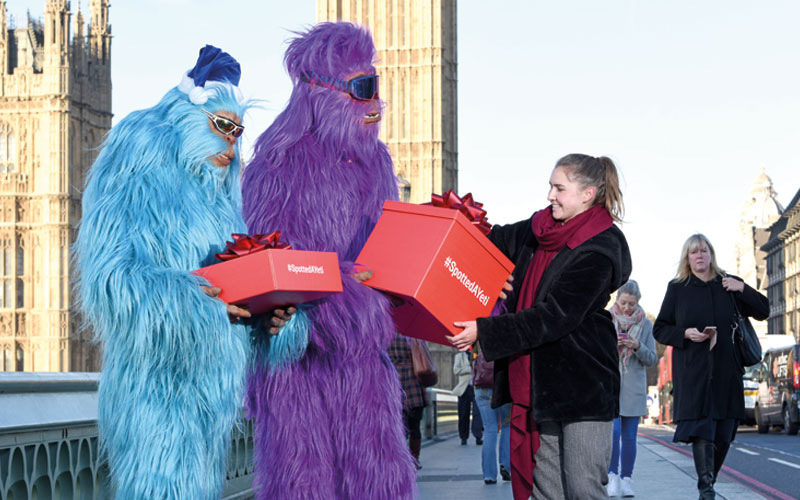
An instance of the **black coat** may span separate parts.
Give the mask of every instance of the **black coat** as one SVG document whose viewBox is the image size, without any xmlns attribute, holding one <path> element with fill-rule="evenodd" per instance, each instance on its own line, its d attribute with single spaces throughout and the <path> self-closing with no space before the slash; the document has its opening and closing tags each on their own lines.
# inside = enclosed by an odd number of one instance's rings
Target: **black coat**
<svg viewBox="0 0 800 500">
<path fill-rule="evenodd" d="M 722 277 L 718 276 L 706 283 L 692 274 L 687 280 L 669 283 L 660 311 L 654 326 L 654 336 L 659 343 L 673 346 L 672 361 L 674 415 L 675 421 L 700 419 L 710 416 L 715 419 L 733 418 L 744 419 L 744 407 L 742 370 L 735 360 L 733 351 L 732 324 L 734 314 L 732 295 L 735 299 L 742 315 L 762 320 L 769 316 L 768 298 L 746 285 L 742 293 L 729 293 L 722 286 Z M 717 326 L 717 341 L 713 349 L 709 350 L 710 340 L 698 343 L 684 338 L 685 330 L 693 327 L 702 332 L 706 326 Z"/>
<path fill-rule="evenodd" d="M 486 359 L 495 362 L 495 377 L 492 406 L 497 407 L 510 401 L 508 370 L 509 356 L 520 353 L 531 353 L 532 406 L 535 421 L 574 420 L 610 420 L 618 416 L 620 381 L 616 333 L 610 314 L 605 308 L 613 292 L 628 280 L 631 270 L 630 254 L 624 235 L 617 227 L 613 226 L 573 249 L 566 247 L 557 253 L 541 278 L 533 307 L 515 313 L 519 291 L 537 244 L 531 228 L 531 218 L 511 225 L 493 227 L 489 237 L 496 246 L 515 263 L 514 282 L 517 286 L 506 301 L 509 313 L 477 320 L 479 340 Z"/>
</svg>

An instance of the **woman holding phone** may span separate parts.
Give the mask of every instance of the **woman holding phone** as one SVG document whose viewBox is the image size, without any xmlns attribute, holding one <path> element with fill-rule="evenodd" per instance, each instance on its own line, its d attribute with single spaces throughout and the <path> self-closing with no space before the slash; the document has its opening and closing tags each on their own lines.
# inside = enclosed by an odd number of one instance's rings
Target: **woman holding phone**
<svg viewBox="0 0 800 500">
<path fill-rule="evenodd" d="M 673 393 L 676 428 L 673 441 L 691 443 L 698 480 L 697 484 L 701 499 L 715 499 L 714 485 L 738 426 L 738 421 L 744 418 L 742 367 L 735 361 L 732 325 L 734 318 L 734 303 L 742 315 L 762 320 L 769 316 L 768 299 L 736 277 L 728 276 L 717 264 L 713 247 L 708 239 L 700 233 L 689 237 L 683 245 L 676 278 L 670 282 L 654 327 L 654 337 L 660 343 L 673 346 Z"/>
<path fill-rule="evenodd" d="M 619 367 L 621 376 L 620 401 L 620 416 L 615 419 L 613 424 L 612 457 L 608 472 L 609 480 L 606 491 L 610 497 L 633 497 L 632 476 L 636 456 L 637 432 L 640 417 L 647 414 L 647 390 L 646 367 L 657 364 L 656 344 L 653 335 L 653 326 L 640 305 L 641 293 L 637 282 L 631 279 L 617 291 L 615 303 L 610 309 L 618 338 Z"/>
</svg>

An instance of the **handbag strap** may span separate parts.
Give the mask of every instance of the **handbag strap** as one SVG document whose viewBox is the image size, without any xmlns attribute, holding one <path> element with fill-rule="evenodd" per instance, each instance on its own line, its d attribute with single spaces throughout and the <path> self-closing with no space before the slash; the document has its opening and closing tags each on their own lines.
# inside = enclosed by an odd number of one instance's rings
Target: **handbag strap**
<svg viewBox="0 0 800 500">
<path fill-rule="evenodd" d="M 740 322 L 744 319 L 739 309 L 733 292 L 729 292 L 732 301 L 734 313 L 733 319 L 731 324 L 732 334 L 732 342 L 735 343 L 736 338 L 742 339 L 743 333 L 739 330 Z"/>
</svg>

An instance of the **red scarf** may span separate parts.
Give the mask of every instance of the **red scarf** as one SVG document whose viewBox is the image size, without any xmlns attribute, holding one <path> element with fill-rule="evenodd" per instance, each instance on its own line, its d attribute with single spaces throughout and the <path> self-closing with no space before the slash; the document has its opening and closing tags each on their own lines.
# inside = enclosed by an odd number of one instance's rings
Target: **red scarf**
<svg viewBox="0 0 800 500">
<path fill-rule="evenodd" d="M 516 312 L 533 307 L 537 289 L 544 272 L 558 252 L 566 246 L 572 249 L 611 227 L 614 221 L 603 206 L 596 205 L 572 218 L 564 224 L 552 218 L 552 206 L 537 212 L 532 216 L 532 230 L 538 244 L 521 286 Z M 533 471 L 535 467 L 535 454 L 540 445 L 538 432 L 533 417 L 531 401 L 531 354 L 519 354 L 512 357 L 509 364 L 510 391 L 513 403 L 510 428 L 512 483 L 514 500 L 526 500 L 531 496 L 533 488 Z"/>
</svg>

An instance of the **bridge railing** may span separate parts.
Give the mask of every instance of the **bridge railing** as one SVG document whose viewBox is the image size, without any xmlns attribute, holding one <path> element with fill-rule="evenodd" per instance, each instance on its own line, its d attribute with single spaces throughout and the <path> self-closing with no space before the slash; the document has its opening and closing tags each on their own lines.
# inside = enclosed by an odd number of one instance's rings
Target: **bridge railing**
<svg viewBox="0 0 800 500">
<path fill-rule="evenodd" d="M 458 428 L 457 396 L 452 391 L 435 388 L 427 388 L 427 395 L 429 404 L 425 409 L 423 415 L 424 428 L 423 434 L 426 439 L 432 439 L 437 440 L 448 434 L 456 433 Z"/>
<path fill-rule="evenodd" d="M 97 412 L 97 399 L 98 373 L 20 373 L 0 374 L 0 498 L 10 500 L 43 499 L 58 499 L 105 500 L 110 498 L 107 467 L 98 459 Z M 223 495 L 224 500 L 240 500 L 252 497 L 253 448 L 252 423 L 245 421 L 232 432 L 232 443 L 227 468 L 227 479 Z"/>
<path fill-rule="evenodd" d="M 0 498 L 9 500 L 44 499 L 69 499 L 104 500 L 110 498 L 108 471 L 102 460 L 98 460 L 97 399 L 99 373 L 40 373 L 18 372 L 0 374 Z M 226 485 L 223 494 L 223 500 L 242 500 L 253 497 L 252 482 L 254 449 L 252 423 L 244 420 L 232 433 Z M 457 398 L 451 391 L 429 388 L 427 392 L 430 404 L 424 411 L 424 438 L 436 440 L 457 431 Z"/>
</svg>

